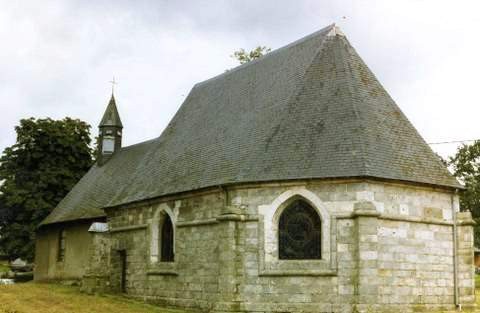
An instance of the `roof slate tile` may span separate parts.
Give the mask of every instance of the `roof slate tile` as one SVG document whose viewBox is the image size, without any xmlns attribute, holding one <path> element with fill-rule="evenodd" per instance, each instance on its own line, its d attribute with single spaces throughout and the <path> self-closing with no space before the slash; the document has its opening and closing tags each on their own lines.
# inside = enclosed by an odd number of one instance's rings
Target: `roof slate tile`
<svg viewBox="0 0 480 313">
<path fill-rule="evenodd" d="M 151 198 L 225 184 L 299 179 L 368 177 L 397 180 L 456 188 L 462 188 L 421 137 L 342 34 L 332 25 L 313 34 L 260 58 L 196 85 L 160 137 L 146 142 L 123 148 L 101 167 L 95 165 L 42 223 L 46 224 L 104 215 L 102 209 Z"/>
</svg>

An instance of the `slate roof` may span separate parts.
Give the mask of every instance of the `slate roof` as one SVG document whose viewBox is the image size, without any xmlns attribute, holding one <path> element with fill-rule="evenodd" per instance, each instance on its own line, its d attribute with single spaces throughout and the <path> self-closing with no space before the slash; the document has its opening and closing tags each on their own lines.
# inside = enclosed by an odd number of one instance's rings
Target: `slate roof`
<svg viewBox="0 0 480 313">
<path fill-rule="evenodd" d="M 256 60 L 194 86 L 190 93 L 168 126 L 158 138 L 121 149 L 103 166 L 94 165 L 44 222 L 46 224 L 104 215 L 102 208 L 115 206 L 145 199 L 226 184 L 316 178 L 341 178 L 366 177 L 397 180 L 457 188 L 462 187 L 439 160 L 367 67 L 337 27 L 332 25 Z"/>
</svg>

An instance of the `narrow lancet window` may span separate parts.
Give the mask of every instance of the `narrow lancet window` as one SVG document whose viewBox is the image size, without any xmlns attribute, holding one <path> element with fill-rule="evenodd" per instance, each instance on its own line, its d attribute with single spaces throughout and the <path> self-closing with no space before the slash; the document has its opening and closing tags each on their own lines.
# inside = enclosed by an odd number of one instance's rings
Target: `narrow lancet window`
<svg viewBox="0 0 480 313">
<path fill-rule="evenodd" d="M 174 234 L 173 225 L 171 220 L 168 214 L 165 214 L 165 218 L 163 224 L 161 228 L 161 262 L 174 262 Z"/>
<path fill-rule="evenodd" d="M 66 232 L 63 228 L 62 230 L 60 230 L 58 241 L 58 252 L 57 259 L 59 262 L 63 262 L 65 259 L 66 238 Z"/>
<path fill-rule="evenodd" d="M 289 206 L 285 208 L 280 217 L 279 222 L 279 259 L 291 260 L 310 259 L 321 259 L 321 221 L 320 217 L 314 208 L 304 201 L 299 199 L 292 202 Z"/>
</svg>

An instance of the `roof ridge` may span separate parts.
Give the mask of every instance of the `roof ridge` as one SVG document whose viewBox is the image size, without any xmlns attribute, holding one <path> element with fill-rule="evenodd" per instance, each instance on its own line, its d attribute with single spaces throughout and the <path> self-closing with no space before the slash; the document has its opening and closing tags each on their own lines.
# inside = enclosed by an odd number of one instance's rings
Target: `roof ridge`
<svg viewBox="0 0 480 313">
<path fill-rule="evenodd" d="M 358 91 L 356 92 L 353 91 L 354 86 L 351 84 L 347 84 L 347 87 L 350 94 L 351 100 L 351 104 L 358 124 L 361 129 L 365 129 L 365 125 L 362 122 L 359 112 L 354 94 L 359 94 Z M 365 147 L 366 142 L 364 136 L 359 136 L 361 143 L 360 145 L 362 162 L 361 163 L 363 167 L 364 175 L 368 175 L 369 173 L 367 163 L 368 158 L 367 157 L 367 153 Z M 346 70 L 348 68 L 351 73 L 353 72 L 350 66 L 347 62 L 347 59 L 343 53 L 347 53 L 348 60 L 351 56 L 349 52 L 344 50 L 345 49 L 340 49 L 342 55 L 341 60 Z M 342 41 L 342 42 L 346 43 L 349 47 L 353 49 L 347 38 L 344 36 L 340 36 Z"/>
<path fill-rule="evenodd" d="M 291 93 L 288 97 L 286 103 L 290 103 L 297 97 L 300 92 L 305 81 L 306 76 L 309 69 L 312 65 L 317 57 L 322 51 L 325 45 L 325 42 L 328 37 L 325 36 L 321 41 L 319 45 L 312 54 L 311 58 L 306 64 L 301 75 L 301 77 Z M 335 24 L 332 24 L 326 27 L 321 30 L 304 37 L 301 39 L 293 43 L 300 43 L 304 41 L 302 40 L 307 40 L 317 35 L 331 27 L 335 27 Z M 284 119 L 288 118 L 288 115 L 282 114 L 286 109 L 288 112 L 288 108 L 283 108 L 279 115 L 280 115 L 279 120 L 279 124 L 282 124 Z M 251 159 L 256 156 L 253 154 L 248 158 Z M 290 44 L 280 49 L 283 49 L 293 44 Z"/>
<path fill-rule="evenodd" d="M 401 117 L 404 123 L 409 124 L 409 130 L 415 134 L 416 139 L 420 141 L 423 147 L 435 156 L 434 152 L 425 140 L 391 96 L 376 76 L 355 50 L 346 37 L 342 36 L 341 40 L 347 45 L 348 50 L 342 49 L 342 53 L 348 53 L 348 59 L 357 58 L 361 65 L 373 78 L 378 86 L 383 90 L 384 94 L 391 101 L 390 105 L 394 106 L 397 112 Z M 364 143 L 361 146 L 363 154 L 364 175 L 373 177 L 376 176 L 374 166 L 367 161 L 375 158 L 371 156 L 372 151 L 369 151 L 368 147 L 372 144 L 372 139 L 367 136 L 360 136 L 360 140 Z M 363 102 L 366 98 L 362 93 L 357 84 L 348 84 L 348 90 L 356 89 L 351 95 L 357 95 L 357 98 L 352 97 L 352 106 L 357 117 L 358 123 L 361 127 L 367 131 L 367 127 L 364 124 L 366 120 L 362 119 L 359 113 L 357 106 L 358 101 Z M 351 75 L 358 81 L 363 81 L 361 70 L 357 67 L 350 68 L 351 65 L 346 64 L 350 69 Z M 435 157 L 435 163 L 443 170 L 446 175 L 454 178 L 458 184 L 458 181 L 441 162 L 439 158 Z M 347 58 L 342 58 L 344 63 L 347 63 Z"/>
<path fill-rule="evenodd" d="M 312 55 L 312 57 L 305 67 L 297 86 L 295 86 L 294 90 L 289 98 L 288 103 L 293 98 L 297 96 L 305 80 L 306 75 L 308 71 L 311 67 L 317 57 L 321 54 L 324 49 L 326 40 L 329 38 L 325 37 L 321 42 L 319 46 Z M 329 27 L 335 27 L 335 24 L 332 24 L 327 27 L 322 30 L 324 30 Z M 305 38 L 309 37 L 314 34 L 304 37 Z M 321 31 L 319 31 L 315 33 L 319 33 Z"/>
<path fill-rule="evenodd" d="M 206 83 L 223 77 L 228 76 L 238 71 L 246 68 L 273 56 L 291 47 L 299 44 L 310 39 L 328 31 L 336 31 L 341 29 L 333 23 L 325 27 L 312 33 L 297 40 L 274 50 L 266 54 L 261 57 L 245 63 L 237 66 L 224 72 L 203 81 L 196 83 L 193 88 L 200 86 Z"/>
</svg>

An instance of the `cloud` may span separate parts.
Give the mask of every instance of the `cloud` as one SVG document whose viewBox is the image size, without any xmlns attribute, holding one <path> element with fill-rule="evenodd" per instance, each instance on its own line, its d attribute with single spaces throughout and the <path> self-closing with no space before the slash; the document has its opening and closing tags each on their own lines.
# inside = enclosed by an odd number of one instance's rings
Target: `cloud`
<svg viewBox="0 0 480 313">
<path fill-rule="evenodd" d="M 114 74 L 119 83 L 115 93 L 124 125 L 125 144 L 131 144 L 158 136 L 176 111 L 193 85 L 237 65 L 229 56 L 238 48 L 252 48 L 259 44 L 278 48 L 334 22 L 340 25 L 353 45 L 428 142 L 480 137 L 480 124 L 476 122 L 479 111 L 476 92 L 480 67 L 479 55 L 480 46 L 476 32 L 480 28 L 479 3 L 466 0 L 454 6 L 450 1 L 427 0 L 389 1 L 272 1 L 230 1 L 226 0 L 194 1 L 25 1 L 19 2 L 0 0 L 0 39 L 3 45 L 0 54 L 0 150 L 15 142 L 14 128 L 19 119 L 31 116 L 61 118 L 65 116 L 77 117 L 93 125 L 93 135 L 109 98 L 109 81 Z M 455 147 L 435 147 L 444 155 L 453 153 Z"/>
</svg>

